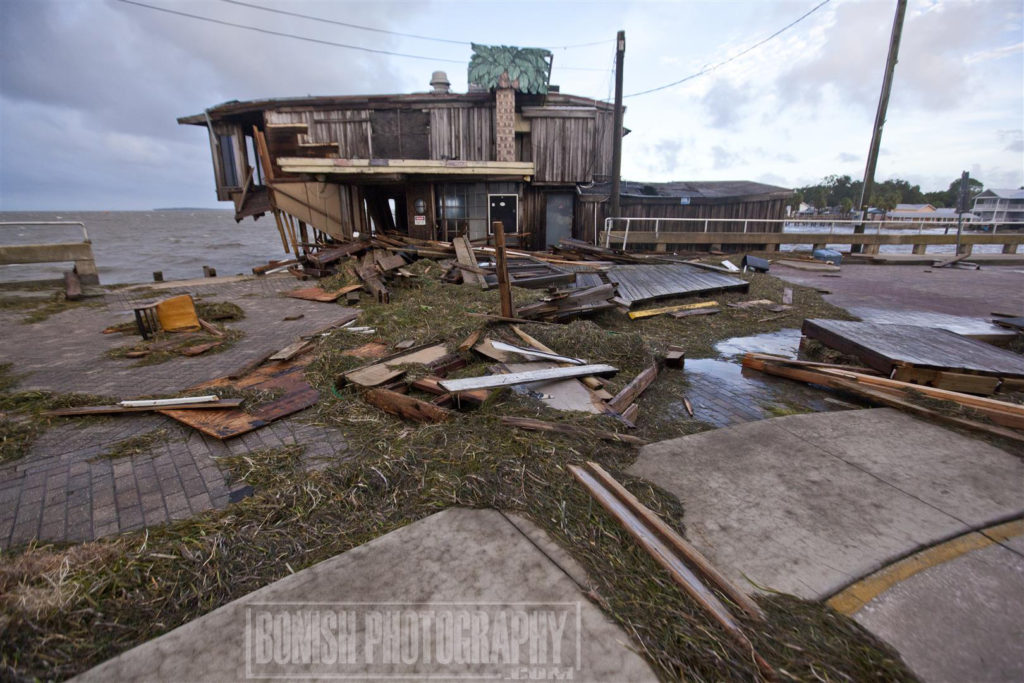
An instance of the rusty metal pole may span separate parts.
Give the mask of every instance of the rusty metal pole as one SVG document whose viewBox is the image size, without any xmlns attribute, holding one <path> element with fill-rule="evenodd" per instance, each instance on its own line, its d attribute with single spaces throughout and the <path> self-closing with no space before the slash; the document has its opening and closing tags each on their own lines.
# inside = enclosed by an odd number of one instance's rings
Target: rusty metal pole
<svg viewBox="0 0 1024 683">
<path fill-rule="evenodd" d="M 898 0 L 896 12 L 894 19 L 882 88 L 873 129 L 863 184 L 860 204 L 861 218 L 861 223 L 854 226 L 854 234 L 864 234 L 864 223 L 873 186 L 882 131 L 884 124 L 892 85 L 895 66 L 898 60 L 899 46 L 907 3 L 907 0 Z M 862 251 L 861 245 L 851 245 L 851 252 L 858 253 Z"/>
<path fill-rule="evenodd" d="M 613 131 L 612 184 L 610 195 L 610 207 L 609 216 L 613 218 L 621 218 L 620 195 L 620 185 L 622 146 L 623 114 L 623 70 L 625 46 L 625 32 L 619 30 L 616 41 L 615 96 Z"/>
</svg>

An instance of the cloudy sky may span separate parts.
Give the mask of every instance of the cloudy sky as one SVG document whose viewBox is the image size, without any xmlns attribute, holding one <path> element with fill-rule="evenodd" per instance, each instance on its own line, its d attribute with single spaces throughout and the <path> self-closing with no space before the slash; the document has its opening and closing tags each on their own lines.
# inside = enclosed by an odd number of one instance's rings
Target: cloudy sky
<svg viewBox="0 0 1024 683">
<path fill-rule="evenodd" d="M 373 32 L 271 13 L 224 0 L 137 0 L 143 4 L 318 40 L 424 57 L 398 57 L 303 41 L 192 19 L 114 0 L 0 0 L 0 210 L 65 209 L 139 209 L 174 206 L 226 206 L 215 201 L 207 140 L 202 128 L 177 125 L 175 119 L 227 100 L 310 95 L 426 91 L 432 70 L 446 69 L 455 90 L 465 91 L 470 42 L 555 48 L 553 81 L 565 92 L 603 99 L 612 95 L 615 31 L 626 30 L 626 95 L 677 81 L 735 56 L 814 8 L 821 0 L 630 2 L 507 2 L 250 0 L 246 3 L 385 30 L 449 40 L 444 42 Z M 709 73 L 654 93 L 627 97 L 623 176 L 635 180 L 751 179 L 790 187 L 808 184 L 833 173 L 862 177 L 896 3 L 892 0 L 831 0 L 791 29 Z M 1021 0 L 910 0 L 876 178 L 903 177 L 927 190 L 943 189 L 965 169 L 991 188 L 1024 185 L 1024 36 Z"/>
</svg>

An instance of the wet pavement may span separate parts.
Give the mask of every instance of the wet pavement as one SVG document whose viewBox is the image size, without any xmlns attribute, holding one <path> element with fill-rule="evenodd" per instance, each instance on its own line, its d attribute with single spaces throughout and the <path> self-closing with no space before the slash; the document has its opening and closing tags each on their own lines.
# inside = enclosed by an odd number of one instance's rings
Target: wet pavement
<svg viewBox="0 0 1024 683">
<path fill-rule="evenodd" d="M 857 407 L 847 403 L 832 400 L 829 391 L 743 368 L 740 364 L 743 354 L 750 352 L 768 353 L 796 358 L 801 336 L 800 329 L 790 328 L 776 332 L 727 340 L 717 344 L 718 359 L 687 359 L 684 368 L 687 385 L 687 396 L 694 410 L 694 418 L 721 428 L 788 414 L 811 412 L 826 412 Z M 688 416 L 683 402 L 672 402 L 668 408 L 672 414 L 681 417 Z"/>
</svg>

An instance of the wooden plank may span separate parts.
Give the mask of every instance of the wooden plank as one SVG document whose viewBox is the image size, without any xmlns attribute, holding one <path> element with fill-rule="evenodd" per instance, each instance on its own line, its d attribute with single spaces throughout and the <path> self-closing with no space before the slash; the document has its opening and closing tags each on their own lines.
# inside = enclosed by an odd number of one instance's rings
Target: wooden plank
<svg viewBox="0 0 1024 683">
<path fill-rule="evenodd" d="M 302 410 L 316 403 L 320 393 L 305 380 L 305 370 L 309 360 L 308 355 L 294 360 L 272 365 L 263 366 L 236 380 L 223 377 L 192 387 L 196 390 L 217 387 L 227 387 L 284 393 L 279 398 L 254 408 L 249 413 L 238 408 L 200 411 L 192 410 L 168 409 L 157 411 L 215 438 L 224 439 L 236 437 L 268 424 L 272 421 Z"/>
<path fill-rule="evenodd" d="M 610 408 L 620 413 L 636 400 L 643 391 L 650 386 L 656 378 L 658 373 L 658 369 L 657 365 L 652 365 L 643 371 L 621 390 L 608 404 Z"/>
<path fill-rule="evenodd" d="M 891 395 L 887 392 L 867 387 L 859 383 L 838 379 L 834 382 L 836 387 L 862 396 L 880 404 L 899 409 L 912 414 L 966 429 L 1004 438 L 1013 441 L 1024 444 L 1024 434 L 1013 430 L 986 424 L 937 412 Z"/>
<path fill-rule="evenodd" d="M 743 645 L 764 672 L 770 671 L 770 667 L 754 652 L 741 627 L 718 597 L 710 590 L 673 550 L 672 546 L 646 525 L 641 517 L 605 487 L 593 473 L 575 465 L 569 465 L 570 472 L 600 504 L 655 561 L 665 569 L 676 583 L 711 616 L 730 636 Z M 773 674 L 770 679 L 776 679 Z"/>
<path fill-rule="evenodd" d="M 555 354 L 554 351 L 524 331 L 518 325 L 512 325 L 511 328 L 515 334 L 521 338 L 524 342 L 537 349 L 548 353 Z M 585 377 L 580 379 L 586 386 L 592 390 L 602 390 L 603 384 L 595 378 L 591 377 Z"/>
<path fill-rule="evenodd" d="M 708 579 L 714 583 L 743 610 L 756 619 L 764 620 L 764 613 L 752 599 L 719 571 L 691 544 L 684 539 L 651 510 L 644 505 L 596 462 L 588 461 L 586 467 L 602 484 L 618 498 L 664 541 L 693 565 Z"/>
<path fill-rule="evenodd" d="M 542 370 L 451 380 L 443 380 L 440 385 L 447 390 L 452 392 L 483 388 L 492 388 L 578 377 L 590 375 L 608 375 L 616 373 L 617 369 L 612 366 L 603 364 L 576 366 L 564 368 L 551 368 Z"/>
<path fill-rule="evenodd" d="M 369 390 L 363 393 L 364 400 L 377 408 L 394 415 L 417 422 L 442 422 L 448 420 L 451 414 L 448 410 L 433 404 L 394 391 L 378 388 Z"/>
<path fill-rule="evenodd" d="M 482 329 L 478 329 L 470 334 L 457 348 L 458 351 L 463 352 L 469 351 L 478 340 L 483 331 Z"/>
<path fill-rule="evenodd" d="M 305 300 L 321 302 L 331 302 L 335 301 L 343 295 L 362 288 L 362 284 L 353 284 L 331 291 L 325 290 L 319 287 L 301 288 L 287 292 L 286 295 L 290 297 Z"/>
<path fill-rule="evenodd" d="M 703 309 L 699 309 L 677 312 L 669 314 L 674 318 L 680 318 L 709 315 L 713 315 L 721 312 L 721 308 L 707 308 Z"/>
<path fill-rule="evenodd" d="M 987 396 L 996 393 L 1001 382 L 1000 377 L 949 372 L 909 366 L 901 366 L 895 368 L 891 378 L 895 380 L 917 385 L 922 385 L 960 392 Z"/>
<path fill-rule="evenodd" d="M 677 305 L 641 311 L 630 311 L 629 314 L 630 319 L 639 319 L 683 311 L 698 309 L 703 309 L 717 307 L 718 301 L 709 301 L 689 304 Z"/>
<path fill-rule="evenodd" d="M 919 385 L 910 384 L 885 378 L 827 368 L 804 369 L 787 365 L 785 361 L 766 361 L 747 353 L 743 360 L 743 366 L 771 374 L 814 384 L 836 388 L 840 386 L 837 382 L 853 381 L 872 388 L 904 392 L 910 390 L 932 398 L 949 401 L 978 410 L 994 422 L 1003 426 L 1020 429 L 1024 429 L 1024 406 L 988 398 Z"/>
<path fill-rule="evenodd" d="M 957 263 L 970 257 L 970 253 L 964 253 L 940 260 L 933 261 L 932 268 L 943 268 Z"/>
<path fill-rule="evenodd" d="M 565 434 L 583 439 L 591 439 L 595 438 L 607 441 L 618 442 L 639 446 L 645 446 L 648 442 L 638 437 L 603 430 L 584 428 L 564 423 L 549 422 L 528 418 L 506 416 L 501 418 L 502 424 L 530 431 L 542 431 Z"/>
<path fill-rule="evenodd" d="M 455 249 L 456 257 L 459 264 L 464 267 L 463 274 L 464 281 L 470 284 L 481 284 L 485 285 L 486 281 L 483 275 L 477 272 L 478 268 L 477 261 L 473 253 L 472 247 L 467 236 L 462 236 L 453 239 L 452 243 Z"/>
<path fill-rule="evenodd" d="M 291 359 L 313 346 L 313 342 L 305 339 L 301 339 L 287 346 L 270 356 L 267 360 L 276 361 L 286 361 Z"/>
<path fill-rule="evenodd" d="M 49 416 L 81 416 L 160 411 L 167 406 L 139 406 L 103 405 L 101 406 L 87 406 L 67 408 L 44 411 L 43 414 Z M 215 401 L 187 404 L 178 404 L 173 407 L 177 410 L 207 410 L 212 409 L 221 410 L 228 408 L 239 407 L 244 399 L 222 399 Z"/>
<path fill-rule="evenodd" d="M 516 316 L 512 301 L 506 258 L 504 225 L 499 221 L 495 221 L 492 225 L 495 237 L 496 251 L 495 249 L 496 268 L 501 306 L 501 316 L 508 318 Z"/>
<path fill-rule="evenodd" d="M 347 372 L 342 375 L 347 381 L 368 388 L 376 387 L 400 376 L 406 372 L 399 366 L 416 364 L 425 365 L 434 362 L 448 355 L 446 344 L 427 344 L 417 349 L 399 353 L 379 361 Z"/>
<path fill-rule="evenodd" d="M 475 313 L 466 313 L 467 316 L 472 317 L 485 319 L 489 321 L 520 324 L 530 323 L 548 325 L 557 325 L 557 323 L 535 320 L 531 320 L 520 318 L 495 315 L 491 314 Z"/>
</svg>

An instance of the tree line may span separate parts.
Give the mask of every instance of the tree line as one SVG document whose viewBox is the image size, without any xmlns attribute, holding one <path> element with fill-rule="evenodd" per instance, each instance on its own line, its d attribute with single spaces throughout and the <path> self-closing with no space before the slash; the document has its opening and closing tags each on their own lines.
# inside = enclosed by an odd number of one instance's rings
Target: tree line
<svg viewBox="0 0 1024 683">
<path fill-rule="evenodd" d="M 948 190 L 922 192 L 920 185 L 911 185 L 908 181 L 900 179 L 892 179 L 879 183 L 875 182 L 868 205 L 890 212 L 899 203 L 914 204 L 931 204 L 937 208 L 956 207 L 961 181 L 958 177 L 949 184 Z M 791 204 L 796 211 L 801 203 L 806 203 L 820 210 L 827 207 L 837 208 L 846 214 L 859 206 L 863 184 L 863 180 L 854 180 L 848 175 L 829 175 L 817 184 L 798 188 Z M 971 200 L 984 189 L 983 183 L 973 178 L 969 178 L 970 196 Z"/>
</svg>

